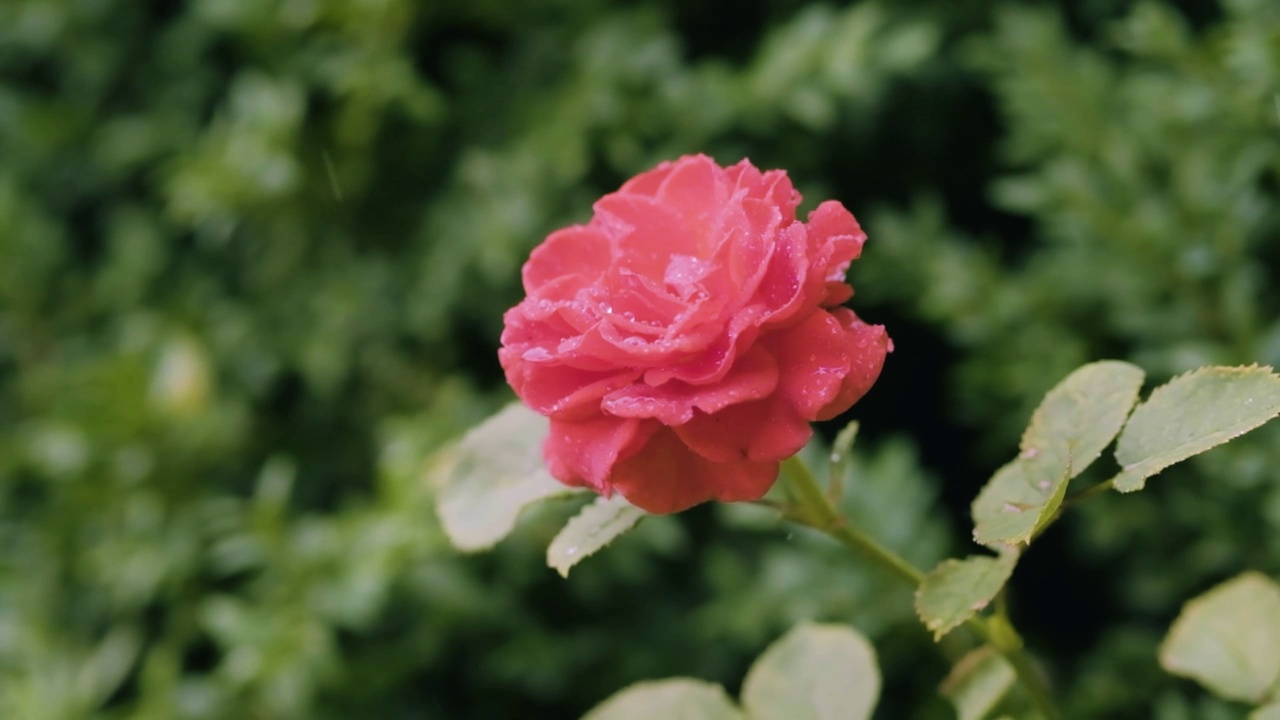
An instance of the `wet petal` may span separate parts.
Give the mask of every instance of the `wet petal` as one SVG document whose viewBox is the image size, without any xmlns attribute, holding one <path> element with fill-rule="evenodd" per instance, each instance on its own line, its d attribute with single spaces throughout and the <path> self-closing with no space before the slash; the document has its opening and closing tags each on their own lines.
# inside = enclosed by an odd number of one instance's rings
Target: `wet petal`
<svg viewBox="0 0 1280 720">
<path fill-rule="evenodd" d="M 566 484 L 591 487 L 599 491 L 607 491 L 609 485 L 607 481 L 619 459 L 637 451 L 648 436 L 656 430 L 656 424 L 627 419 L 596 415 L 590 418 L 574 421 L 552 420 L 549 434 L 543 448 L 544 458 L 552 475 Z"/>
<path fill-rule="evenodd" d="M 743 501 L 760 499 L 776 481 L 779 465 L 775 462 L 714 462 L 692 451 L 668 428 L 661 428 L 634 454 L 615 465 L 610 481 L 612 488 L 624 495 L 629 502 L 651 513 L 674 513 L 710 500 Z"/>
</svg>

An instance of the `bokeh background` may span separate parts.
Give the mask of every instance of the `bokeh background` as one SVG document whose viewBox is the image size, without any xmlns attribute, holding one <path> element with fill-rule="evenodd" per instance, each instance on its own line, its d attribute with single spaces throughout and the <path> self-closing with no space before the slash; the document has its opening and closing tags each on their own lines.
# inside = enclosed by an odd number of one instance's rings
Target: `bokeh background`
<svg viewBox="0 0 1280 720">
<path fill-rule="evenodd" d="M 541 555 L 571 504 L 537 511 L 494 553 L 460 557 L 441 538 L 428 475 L 431 453 L 510 399 L 495 358 L 502 311 L 518 300 L 522 258 L 552 228 L 588 218 L 591 200 L 656 162 L 692 151 L 789 170 L 810 206 L 837 197 L 858 215 L 872 238 L 852 274 L 859 314 L 888 325 L 897 347 L 877 388 L 849 414 L 863 423 L 847 511 L 921 565 L 971 549 L 966 507 L 987 476 L 1014 452 L 1018 433 L 1041 394 L 1076 365 L 1098 358 L 1131 359 L 1158 381 L 1205 363 L 1280 363 L 1280 3 L 1269 0 L 810 3 L 799 0 L 190 0 L 5 0 L 0 3 L 0 717 L 17 719 L 572 718 L 635 679 L 690 674 L 737 688 L 750 660 L 799 618 L 847 621 L 874 638 L 889 685 L 878 718 L 951 718 L 933 692 L 964 637 L 936 650 L 910 612 L 908 594 L 821 539 L 739 509 L 708 507 L 648 522 L 561 581 Z M 1247 567 L 1280 574 L 1280 434 L 1273 426 L 1158 477 L 1140 497 L 1103 496 L 1070 513 L 1018 567 L 1011 608 L 1073 718 L 1242 718 L 1245 711 L 1158 671 L 1154 648 L 1184 599 Z"/>
</svg>

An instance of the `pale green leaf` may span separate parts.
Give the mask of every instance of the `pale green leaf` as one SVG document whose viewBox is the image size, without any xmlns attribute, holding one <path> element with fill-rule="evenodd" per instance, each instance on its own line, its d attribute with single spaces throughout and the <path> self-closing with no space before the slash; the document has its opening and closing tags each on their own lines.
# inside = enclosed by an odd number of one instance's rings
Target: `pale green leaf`
<svg viewBox="0 0 1280 720">
<path fill-rule="evenodd" d="M 768 648 L 753 664 L 744 682 L 741 702 L 752 720 L 864 720 L 870 718 L 880 692 L 881 680 L 874 649 L 859 633 L 844 625 L 806 623 L 797 626 Z"/>
<path fill-rule="evenodd" d="M 1248 720 L 1280 720 L 1280 703 L 1273 703 L 1257 709 L 1248 716 Z"/>
<path fill-rule="evenodd" d="M 646 512 L 628 503 L 619 493 L 609 498 L 600 497 L 584 507 L 581 512 L 569 520 L 547 548 L 547 563 L 564 577 L 568 575 L 570 569 L 582 559 L 601 549 L 614 539 L 634 526 Z"/>
<path fill-rule="evenodd" d="M 1022 455 L 1039 452 L 1055 444 L 1064 444 L 1068 449 L 1071 467 L 1068 479 L 1076 477 L 1097 458 L 1122 428 L 1137 399 L 1144 377 L 1142 369 L 1128 363 L 1117 361 L 1100 361 L 1080 367 L 1049 391 L 1035 412 L 1021 442 Z"/>
<path fill-rule="evenodd" d="M 1171 465 L 1208 450 L 1260 426 L 1280 414 L 1280 378 L 1268 367 L 1250 366 L 1246 367 L 1207 367 L 1178 377 L 1153 391 L 1149 399 L 1134 411 L 1118 440 L 1115 456 L 1123 470 L 1113 480 L 1115 488 L 1123 493 L 1142 489 L 1147 479 Z"/>
<path fill-rule="evenodd" d="M 944 561 L 926 575 L 916 592 L 915 605 L 918 615 L 937 640 L 985 608 L 999 592 L 1011 576 L 1018 557 L 1016 552 L 1006 551 L 997 556 L 970 556 L 962 560 L 950 559 Z"/>
<path fill-rule="evenodd" d="M 1167 672 L 1194 679 L 1224 698 L 1254 703 L 1266 700 L 1280 679 L 1280 586 L 1265 576 L 1255 572 L 1247 572 L 1216 587 L 1187 603 L 1162 644 L 1159 653 L 1160 664 Z"/>
<path fill-rule="evenodd" d="M 557 482 L 546 470 L 541 452 L 542 443 L 548 433 L 548 420 L 519 403 L 513 403 L 468 432 L 454 449 L 451 466 L 444 471 L 437 508 L 444 530 L 454 546 L 463 551 L 476 551 L 491 547 L 512 532 L 521 509 L 546 498 L 582 491 Z"/>
<path fill-rule="evenodd" d="M 1065 494 L 1067 483 L 1091 464 L 1121 429 L 1138 395 L 1144 375 L 1135 365 L 1117 361 L 1103 361 L 1086 365 L 1073 372 L 1048 392 L 1035 412 L 1022 438 L 1019 457 L 996 473 L 975 500 L 972 510 L 977 541 L 986 545 L 1027 543 L 1054 518 Z"/>
<path fill-rule="evenodd" d="M 1062 444 L 1055 444 L 1035 452 L 1027 452 L 998 470 L 974 500 L 971 511 L 975 526 L 974 538 L 978 543 L 990 546 L 1029 543 L 1036 533 L 1052 520 L 1065 494 L 1072 464 L 1068 448 Z"/>
<path fill-rule="evenodd" d="M 1015 673 L 1011 665 L 989 645 L 985 645 L 965 655 L 954 667 L 939 689 L 941 694 L 948 699 L 956 710 L 958 720 L 982 720 L 988 717 L 1015 683 Z"/>
<path fill-rule="evenodd" d="M 741 712 L 727 695 L 721 686 L 690 678 L 673 678 L 665 680 L 637 683 L 617 693 L 588 713 L 582 720 L 715 720 L 746 720 Z"/>
<path fill-rule="evenodd" d="M 829 493 L 834 502 L 839 503 L 843 492 L 843 482 L 855 439 L 859 429 L 858 421 L 851 421 L 838 433 L 831 447 L 829 474 Z"/>
</svg>

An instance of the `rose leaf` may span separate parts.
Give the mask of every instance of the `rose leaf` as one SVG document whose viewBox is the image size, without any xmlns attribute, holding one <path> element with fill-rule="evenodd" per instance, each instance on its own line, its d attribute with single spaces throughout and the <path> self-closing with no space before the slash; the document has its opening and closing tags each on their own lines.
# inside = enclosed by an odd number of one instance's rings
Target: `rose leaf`
<svg viewBox="0 0 1280 720">
<path fill-rule="evenodd" d="M 1123 470 L 1113 478 L 1114 487 L 1123 493 L 1143 489 L 1146 480 L 1169 466 L 1215 447 L 1264 424 L 1280 414 L 1280 378 L 1269 367 L 1255 366 L 1244 367 L 1207 367 L 1185 374 L 1154 390 L 1148 400 L 1135 409 L 1118 440 L 1115 455 Z"/>
<path fill-rule="evenodd" d="M 1170 673 L 1196 680 L 1220 696 L 1228 699 L 1256 703 L 1266 700 L 1280 680 L 1280 586 L 1261 573 L 1247 572 L 1212 589 L 1187 603 L 1163 642 L 1159 652 L 1159 664 Z"/>
<path fill-rule="evenodd" d="M 721 686 L 690 678 L 673 678 L 659 681 L 640 682 L 620 691 L 590 711 L 582 720 L 650 720 L 654 718 L 677 720 L 745 720 L 743 716 Z"/>
<path fill-rule="evenodd" d="M 803 623 L 794 628 L 768 648 L 753 664 L 745 679 L 742 692 L 742 703 L 751 720 L 866 720 L 870 718 L 880 692 L 881 680 L 874 649 L 860 633 L 845 625 Z"/>
<path fill-rule="evenodd" d="M 956 711 L 957 720 L 983 720 L 991 713 L 1013 686 L 1016 675 L 1011 665 L 991 646 L 984 645 L 970 652 L 957 662 L 939 688 L 940 693 L 951 702 Z"/>
<path fill-rule="evenodd" d="M 1026 543 L 1053 519 L 1065 495 L 1067 483 L 1091 464 L 1120 431 L 1137 398 L 1144 376 L 1142 370 L 1130 364 L 1117 361 L 1102 361 L 1086 365 L 1074 371 L 1048 392 L 1035 412 L 1022 438 L 1019 457 L 996 473 L 980 494 L 973 506 L 976 540 L 985 545 Z"/>
<path fill-rule="evenodd" d="M 916 592 L 915 602 L 916 612 L 937 641 L 985 608 L 1000 591 L 1011 576 L 1018 559 L 1018 552 L 1007 550 L 996 556 L 970 556 L 962 560 L 950 559 L 944 561 L 926 575 Z"/>
<path fill-rule="evenodd" d="M 540 449 L 548 431 L 548 420 L 520 403 L 513 403 L 469 431 L 453 450 L 451 465 L 442 471 L 437 510 L 445 533 L 456 548 L 465 551 L 476 551 L 490 548 L 514 530 L 520 511 L 542 499 L 583 491 L 560 484 L 546 470 Z"/>
<path fill-rule="evenodd" d="M 1257 709 L 1250 714 L 1247 720 L 1280 720 L 1280 703 L 1273 703 Z"/>
<path fill-rule="evenodd" d="M 975 525 L 974 538 L 978 543 L 989 546 L 1029 543 L 1035 534 L 1052 520 L 1065 494 L 1070 475 L 1072 462 L 1066 445 L 1055 444 L 1036 453 L 1022 455 L 996 472 L 974 501 L 971 512 Z"/>
<path fill-rule="evenodd" d="M 580 513 L 571 518 L 552 541 L 547 552 L 547 564 L 558 571 L 562 577 L 567 577 L 569 570 L 581 560 L 606 546 L 610 542 L 631 528 L 648 513 L 632 505 L 619 493 L 609 498 L 600 497 L 584 507 Z"/>
</svg>

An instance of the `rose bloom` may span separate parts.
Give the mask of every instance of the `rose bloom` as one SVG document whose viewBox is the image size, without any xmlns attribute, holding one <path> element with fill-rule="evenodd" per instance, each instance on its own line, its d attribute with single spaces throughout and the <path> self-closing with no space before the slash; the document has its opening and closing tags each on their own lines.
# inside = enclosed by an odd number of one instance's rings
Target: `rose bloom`
<svg viewBox="0 0 1280 720">
<path fill-rule="evenodd" d="M 864 395 L 877 378 L 892 344 L 882 326 L 868 325 L 841 304 L 854 294 L 844 275 L 867 238 L 853 216 L 838 201 L 825 201 L 801 223 L 794 212 L 802 199 L 783 170 L 761 172 L 746 160 L 725 169 L 706 156 L 685 156 L 637 176 L 595 203 L 591 222 L 557 230 L 535 249 L 522 271 L 527 298 L 506 313 L 499 358 L 509 383 L 525 403 L 551 420 L 543 455 L 552 475 L 567 485 L 587 487 L 606 496 L 618 491 L 631 503 L 652 513 L 676 512 L 708 500 L 737 501 L 760 499 L 776 481 L 780 461 L 800 451 L 812 434 L 810 422 L 838 416 Z"/>
</svg>

